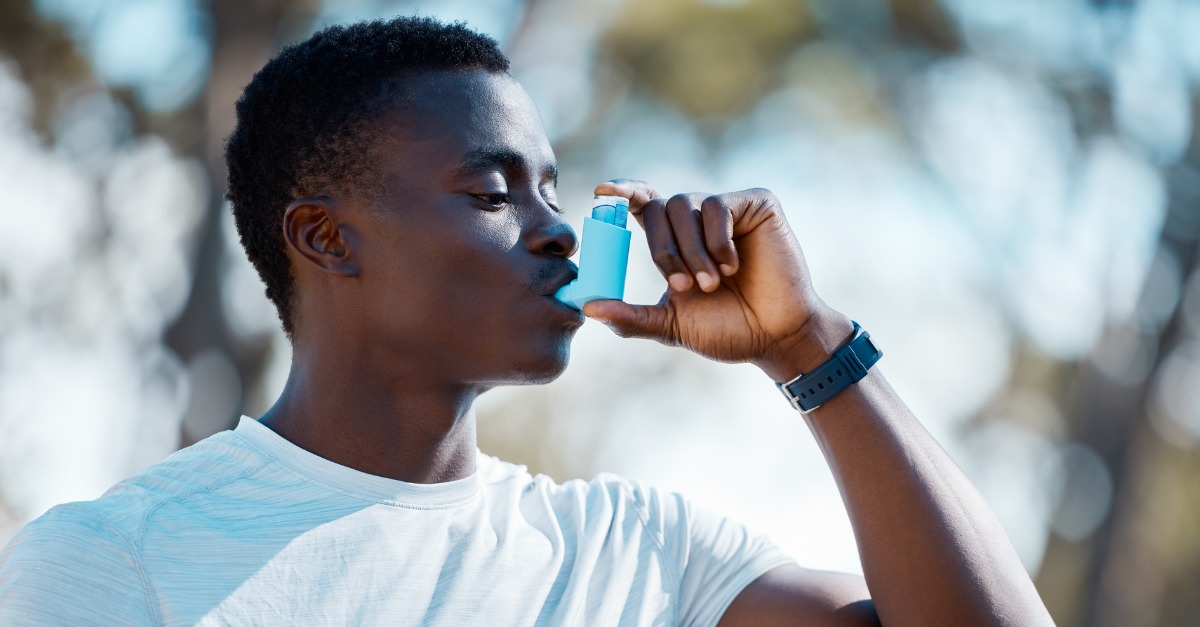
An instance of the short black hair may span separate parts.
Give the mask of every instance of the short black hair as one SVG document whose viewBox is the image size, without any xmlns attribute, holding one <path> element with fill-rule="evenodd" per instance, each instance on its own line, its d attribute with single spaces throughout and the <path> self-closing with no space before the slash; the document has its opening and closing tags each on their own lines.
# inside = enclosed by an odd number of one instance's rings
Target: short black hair
<svg viewBox="0 0 1200 627">
<path fill-rule="evenodd" d="M 427 17 L 403 17 L 323 28 L 304 41 L 286 47 L 255 74 L 236 104 L 236 125 L 226 144 L 229 199 L 242 245 L 266 287 L 266 296 L 274 303 L 288 338 L 295 333 L 292 311 L 294 283 L 282 233 L 282 220 L 287 206 L 296 199 L 321 195 L 332 189 L 367 189 L 376 184 L 371 159 L 371 137 L 381 120 L 394 109 L 396 92 L 403 89 L 404 77 L 420 72 L 485 70 L 494 73 L 508 72 L 509 62 L 495 40 L 458 22 L 449 24 Z"/>
</svg>

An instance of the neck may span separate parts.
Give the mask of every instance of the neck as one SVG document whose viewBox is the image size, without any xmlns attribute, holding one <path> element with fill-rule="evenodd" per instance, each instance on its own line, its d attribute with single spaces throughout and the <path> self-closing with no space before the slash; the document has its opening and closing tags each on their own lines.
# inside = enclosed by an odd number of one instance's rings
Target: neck
<svg viewBox="0 0 1200 627">
<path fill-rule="evenodd" d="M 463 478 L 475 472 L 476 430 L 472 403 L 481 390 L 462 384 L 450 384 L 433 380 L 416 365 L 410 372 L 374 368 L 369 360 L 346 354 L 343 359 L 311 359 L 296 353 L 284 392 L 260 421 L 281 436 L 304 449 L 328 460 L 366 473 L 412 483 L 439 483 Z"/>
</svg>

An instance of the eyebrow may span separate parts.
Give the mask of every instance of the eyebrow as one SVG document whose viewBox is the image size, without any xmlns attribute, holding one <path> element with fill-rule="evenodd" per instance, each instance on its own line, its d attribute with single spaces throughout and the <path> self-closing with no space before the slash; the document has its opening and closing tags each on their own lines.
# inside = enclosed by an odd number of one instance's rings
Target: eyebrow
<svg viewBox="0 0 1200 627">
<path fill-rule="evenodd" d="M 482 148 L 471 151 L 463 157 L 457 168 L 460 172 L 470 174 L 485 172 L 499 168 L 508 171 L 523 171 L 527 170 L 525 158 L 518 152 L 508 149 L 494 149 Z M 539 174 L 543 177 L 550 178 L 557 184 L 558 174 L 557 166 L 552 163 L 548 163 Z"/>
</svg>

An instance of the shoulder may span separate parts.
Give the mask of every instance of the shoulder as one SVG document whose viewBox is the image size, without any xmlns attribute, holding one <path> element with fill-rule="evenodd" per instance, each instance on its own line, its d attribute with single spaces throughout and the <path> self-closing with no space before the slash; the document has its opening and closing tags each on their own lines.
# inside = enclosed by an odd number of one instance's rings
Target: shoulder
<svg viewBox="0 0 1200 627">
<path fill-rule="evenodd" d="M 508 462 L 479 451 L 477 458 L 477 471 L 482 485 L 486 486 L 508 485 L 551 494 L 576 496 L 592 494 L 597 495 L 606 495 L 612 499 L 623 500 L 635 499 L 642 500 L 664 494 L 658 490 L 612 473 L 601 472 L 588 479 L 572 479 L 560 482 L 546 475 L 531 473 L 525 465 Z"/>
<path fill-rule="evenodd" d="M 120 551 L 128 552 L 129 544 L 128 536 L 99 514 L 86 507 L 87 503 L 69 503 L 54 507 L 21 529 L 0 554 L 0 563 L 8 565 L 14 557 L 35 557 L 37 561 L 54 562 L 72 558 L 80 551 L 99 545 Z"/>
<path fill-rule="evenodd" d="M 53 535 L 51 529 L 89 527 L 98 533 L 102 531 L 124 539 L 132 545 L 136 545 L 148 518 L 162 504 L 209 491 L 247 476 L 267 463 L 269 459 L 232 431 L 224 431 L 174 453 L 163 461 L 148 467 L 111 487 L 99 499 L 56 506 L 26 527 L 30 534 Z"/>
<path fill-rule="evenodd" d="M 61 624 L 94 621 L 98 611 L 111 616 L 123 616 L 137 623 L 155 622 L 148 585 L 129 537 L 104 518 L 79 503 L 56 506 L 21 530 L 0 553 L 0 624 Z"/>
<path fill-rule="evenodd" d="M 73 612 L 102 612 L 114 616 L 128 616 L 132 622 L 155 622 L 151 591 L 143 563 L 143 537 L 152 515 L 164 504 L 207 495 L 254 473 L 270 460 L 237 434 L 226 430 L 178 452 L 110 488 L 97 500 L 58 505 L 21 529 L 0 554 L 0 624 L 94 622 L 95 616 L 76 616 Z M 60 603 L 63 598 L 73 599 L 71 604 Z"/>
<path fill-rule="evenodd" d="M 669 533 L 669 529 L 685 523 L 688 506 L 686 500 L 678 494 L 659 489 L 612 473 L 601 472 L 588 479 L 573 479 L 559 482 L 546 475 L 530 473 L 525 466 L 506 462 L 481 453 L 478 459 L 479 474 L 482 486 L 496 499 L 499 493 L 507 493 L 526 501 L 535 500 L 544 504 L 562 524 L 568 524 L 572 521 L 589 526 L 621 524 L 632 522 L 642 526 L 661 543 Z"/>
</svg>

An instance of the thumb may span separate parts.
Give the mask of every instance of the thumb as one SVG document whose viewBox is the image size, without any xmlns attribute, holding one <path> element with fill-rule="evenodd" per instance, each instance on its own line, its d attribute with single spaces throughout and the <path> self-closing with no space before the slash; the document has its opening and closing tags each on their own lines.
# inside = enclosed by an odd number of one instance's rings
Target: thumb
<svg viewBox="0 0 1200 627">
<path fill-rule="evenodd" d="M 619 336 L 650 339 L 665 343 L 670 343 L 671 334 L 670 316 L 667 307 L 662 305 L 632 305 L 619 300 L 597 300 L 585 304 L 583 311 L 585 315 L 604 323 Z"/>
</svg>

